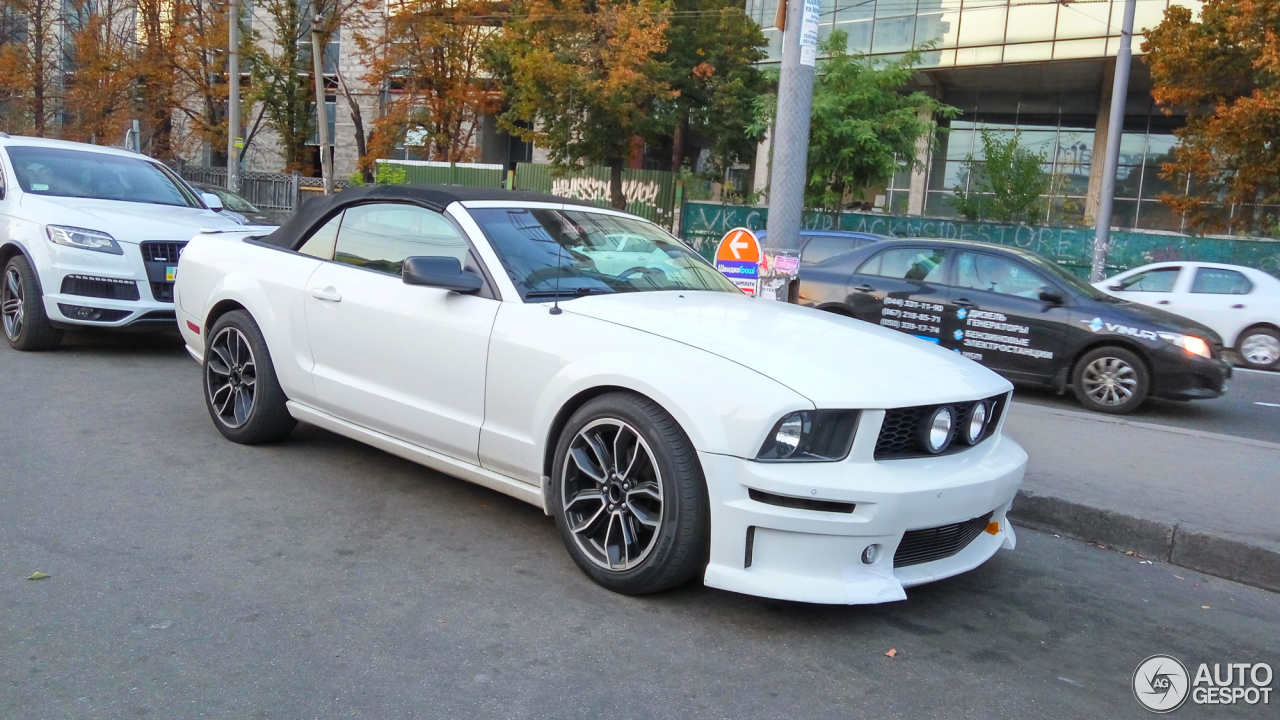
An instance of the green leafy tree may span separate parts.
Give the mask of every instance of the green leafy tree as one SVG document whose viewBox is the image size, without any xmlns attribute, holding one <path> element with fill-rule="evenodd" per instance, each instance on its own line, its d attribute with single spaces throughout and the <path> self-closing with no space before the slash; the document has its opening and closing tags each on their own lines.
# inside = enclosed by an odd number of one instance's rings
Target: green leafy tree
<svg viewBox="0 0 1280 720">
<path fill-rule="evenodd" d="M 930 117 L 954 117 L 959 111 L 922 92 L 903 94 L 899 90 L 908 83 L 921 59 L 921 49 L 915 49 L 892 61 L 873 61 L 860 54 L 848 54 L 846 33 L 836 30 L 820 45 L 820 55 L 825 57 L 816 68 L 810 130 L 806 202 L 809 206 L 838 210 L 847 194 L 863 200 L 867 186 L 888 180 L 898 170 L 916 163 L 917 142 L 923 137 L 933 138 L 937 125 Z"/>
<path fill-rule="evenodd" d="M 678 93 L 666 106 L 664 113 L 672 139 L 672 169 L 678 171 L 685 164 L 690 138 L 694 136 L 709 144 L 712 176 L 722 178 L 727 167 L 751 161 L 764 130 L 742 120 L 755 117 L 755 100 L 769 88 L 769 81 L 756 65 L 765 58 L 766 41 L 760 28 L 731 0 L 673 0 L 671 19 L 665 34 L 668 48 L 657 58 L 666 68 L 665 79 L 670 88 Z"/>
<path fill-rule="evenodd" d="M 1046 210 L 1045 196 L 1053 194 L 1053 176 L 1042 168 L 1047 159 L 1043 153 L 1036 153 L 1020 145 L 1021 132 L 1009 135 L 982 128 L 980 132 L 983 149 L 983 160 L 978 160 L 971 154 L 964 160 L 964 167 L 969 179 L 968 189 L 958 185 L 954 188 L 955 193 L 950 202 L 962 216 L 969 220 L 988 219 L 1002 222 L 1033 221 L 1043 218 Z"/>
<path fill-rule="evenodd" d="M 660 59 L 667 46 L 668 3 L 664 0 L 524 0 L 513 6 L 513 15 L 487 50 L 487 62 L 510 108 L 500 118 L 501 125 L 512 134 L 549 151 L 552 163 L 559 168 L 606 164 L 611 170 L 610 192 L 612 207 L 625 208 L 626 200 L 622 188 L 622 170 L 638 139 L 661 137 L 666 129 L 661 112 L 677 95 L 668 82 L 668 66 Z"/>
</svg>

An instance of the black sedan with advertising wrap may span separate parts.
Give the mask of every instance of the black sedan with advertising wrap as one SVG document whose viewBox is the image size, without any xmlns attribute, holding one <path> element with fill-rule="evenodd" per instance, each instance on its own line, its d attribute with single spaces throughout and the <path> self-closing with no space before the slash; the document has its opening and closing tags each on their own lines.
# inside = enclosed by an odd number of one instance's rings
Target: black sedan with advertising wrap
<svg viewBox="0 0 1280 720">
<path fill-rule="evenodd" d="M 1019 249 L 983 243 L 927 239 L 897 239 L 879 241 L 801 268 L 799 304 L 842 314 L 906 333 L 960 353 L 1006 376 L 1011 381 L 1071 390 L 1088 409 L 1115 414 L 1131 413 L 1149 396 L 1184 401 L 1222 396 L 1232 368 L 1222 357 L 1222 339 L 1208 327 L 1179 316 L 1105 295 L 1051 261 Z"/>
</svg>

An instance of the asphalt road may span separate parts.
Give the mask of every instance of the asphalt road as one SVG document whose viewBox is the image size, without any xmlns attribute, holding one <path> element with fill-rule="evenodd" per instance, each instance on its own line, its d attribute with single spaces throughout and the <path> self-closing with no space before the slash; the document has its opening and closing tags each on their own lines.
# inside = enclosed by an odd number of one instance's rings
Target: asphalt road
<svg viewBox="0 0 1280 720">
<path fill-rule="evenodd" d="M 860 607 L 826 607 L 761 600 L 691 585 L 655 596 L 628 599 L 593 585 L 570 561 L 551 523 L 538 509 L 305 425 L 285 444 L 250 448 L 225 442 L 209 423 L 199 392 L 199 371 L 172 338 L 75 339 L 61 351 L 31 356 L 0 346 L 0 718 L 356 718 L 481 717 L 772 718 L 1147 718 L 1128 687 L 1136 665 L 1151 654 L 1170 653 L 1187 664 L 1266 661 L 1280 669 L 1280 596 L 1022 529 L 1018 548 L 963 576 L 910 591 L 906 602 Z M 1274 708 L 1185 707 L 1183 717 L 1274 717 Z M 36 582 L 24 579 L 37 569 L 53 576 Z"/>
<path fill-rule="evenodd" d="M 1220 398 L 1187 402 L 1152 399 L 1126 418 L 1137 422 L 1152 423 L 1280 443 L 1280 373 L 1237 369 L 1228 383 L 1228 392 Z M 1071 393 L 1059 396 L 1053 391 L 1020 386 L 1015 392 L 1016 401 L 1086 412 Z"/>
</svg>

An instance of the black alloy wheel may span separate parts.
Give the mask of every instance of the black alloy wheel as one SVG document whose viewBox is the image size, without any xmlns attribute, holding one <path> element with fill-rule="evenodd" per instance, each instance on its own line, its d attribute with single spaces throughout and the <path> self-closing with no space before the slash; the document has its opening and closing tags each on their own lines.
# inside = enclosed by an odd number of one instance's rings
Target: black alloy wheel
<svg viewBox="0 0 1280 720">
<path fill-rule="evenodd" d="M 37 351 L 56 348 L 62 340 L 63 332 L 52 325 L 44 309 L 43 298 L 35 273 L 25 256 L 16 254 L 5 266 L 3 276 L 0 280 L 0 311 L 5 337 L 10 346 L 21 351 Z"/>
<path fill-rule="evenodd" d="M 256 323 L 244 310 L 236 310 L 221 316 L 209 331 L 204 360 L 204 379 L 206 406 L 216 427 L 228 439 L 245 445 L 281 440 L 288 436 L 297 424 L 286 407 L 287 399 L 278 382 L 266 343 Z"/>
</svg>

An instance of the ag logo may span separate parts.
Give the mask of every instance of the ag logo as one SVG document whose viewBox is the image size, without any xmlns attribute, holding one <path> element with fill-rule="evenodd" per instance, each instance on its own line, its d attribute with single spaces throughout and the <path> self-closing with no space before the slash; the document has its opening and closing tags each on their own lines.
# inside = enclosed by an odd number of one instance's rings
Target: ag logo
<svg viewBox="0 0 1280 720">
<path fill-rule="evenodd" d="M 968 314 L 967 309 L 962 307 L 957 310 L 956 314 L 957 318 L 962 320 L 966 318 Z"/>
<path fill-rule="evenodd" d="M 1184 665 L 1177 659 L 1167 655 L 1154 655 L 1143 661 L 1135 670 L 1132 681 L 1133 691 L 1136 699 L 1146 708 L 1155 713 L 1169 713 L 1179 708 L 1187 699 L 1189 687 L 1189 675 Z"/>
<path fill-rule="evenodd" d="M 1103 321 L 1098 316 L 1088 322 L 1090 330 L 1095 333 L 1099 332 L 1103 329 L 1104 325 Z"/>
</svg>

